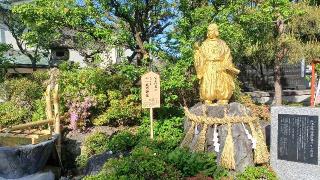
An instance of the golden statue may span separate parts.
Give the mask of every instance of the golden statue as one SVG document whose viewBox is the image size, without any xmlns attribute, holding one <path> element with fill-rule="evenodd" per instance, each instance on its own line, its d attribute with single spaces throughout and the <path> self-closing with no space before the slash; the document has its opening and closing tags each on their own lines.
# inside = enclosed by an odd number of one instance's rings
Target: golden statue
<svg viewBox="0 0 320 180">
<path fill-rule="evenodd" d="M 224 41 L 218 38 L 219 34 L 218 27 L 216 24 L 210 24 L 208 27 L 207 38 L 200 46 L 197 42 L 195 45 L 194 59 L 195 59 L 194 65 L 197 73 L 197 77 L 200 82 L 200 98 L 205 101 L 206 104 L 211 104 L 216 101 L 219 104 L 227 104 L 233 93 L 235 86 L 234 81 L 235 77 L 240 71 L 234 67 L 229 47 L 227 45 Z"/>
</svg>

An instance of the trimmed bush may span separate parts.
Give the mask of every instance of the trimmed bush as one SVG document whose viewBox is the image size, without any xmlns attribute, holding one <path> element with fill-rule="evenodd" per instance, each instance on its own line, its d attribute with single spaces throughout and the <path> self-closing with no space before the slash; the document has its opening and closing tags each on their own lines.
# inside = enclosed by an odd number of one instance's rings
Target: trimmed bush
<svg viewBox="0 0 320 180">
<path fill-rule="evenodd" d="M 25 122 L 30 115 L 30 110 L 27 108 L 22 107 L 18 106 L 14 103 L 10 101 L 7 102 L 1 103 L 0 104 L 0 126 L 7 126 L 14 125 Z"/>
</svg>

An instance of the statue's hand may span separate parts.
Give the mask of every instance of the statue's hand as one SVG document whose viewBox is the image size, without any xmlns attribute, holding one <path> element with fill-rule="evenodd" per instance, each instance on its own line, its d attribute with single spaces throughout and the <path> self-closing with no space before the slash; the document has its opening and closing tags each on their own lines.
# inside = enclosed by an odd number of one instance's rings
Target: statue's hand
<svg viewBox="0 0 320 180">
<path fill-rule="evenodd" d="M 232 67 L 228 67 L 227 69 L 226 67 L 226 71 L 229 73 L 233 74 L 234 75 L 238 75 L 240 72 L 241 71 L 236 68 Z"/>
</svg>

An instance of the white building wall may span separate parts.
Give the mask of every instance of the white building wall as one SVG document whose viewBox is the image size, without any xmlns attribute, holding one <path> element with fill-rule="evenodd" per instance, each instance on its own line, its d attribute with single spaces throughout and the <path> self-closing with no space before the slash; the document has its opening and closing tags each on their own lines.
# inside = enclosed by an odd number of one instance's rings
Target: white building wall
<svg viewBox="0 0 320 180">
<path fill-rule="evenodd" d="M 1 33 L 4 32 L 4 43 L 9 44 L 11 44 L 13 49 L 15 50 L 19 50 L 19 49 L 16 42 L 15 38 L 12 36 L 11 32 L 7 29 L 1 29 Z M 2 37 L 2 34 L 1 35 Z M 3 41 L 3 38 L 2 39 Z"/>
</svg>

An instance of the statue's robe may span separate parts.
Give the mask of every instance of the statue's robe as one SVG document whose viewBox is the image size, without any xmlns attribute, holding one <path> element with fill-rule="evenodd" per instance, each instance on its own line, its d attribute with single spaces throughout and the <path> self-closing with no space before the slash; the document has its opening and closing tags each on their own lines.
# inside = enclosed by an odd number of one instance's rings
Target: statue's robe
<svg viewBox="0 0 320 180">
<path fill-rule="evenodd" d="M 223 40 L 217 39 L 206 39 L 202 44 L 202 45 L 195 50 L 194 59 L 195 57 L 195 67 L 197 72 L 197 76 L 200 81 L 200 97 L 202 100 L 213 101 L 224 101 L 228 102 L 232 95 L 233 91 L 235 87 L 234 80 L 237 69 L 234 68 L 232 61 L 231 53 L 229 48 Z"/>
</svg>

